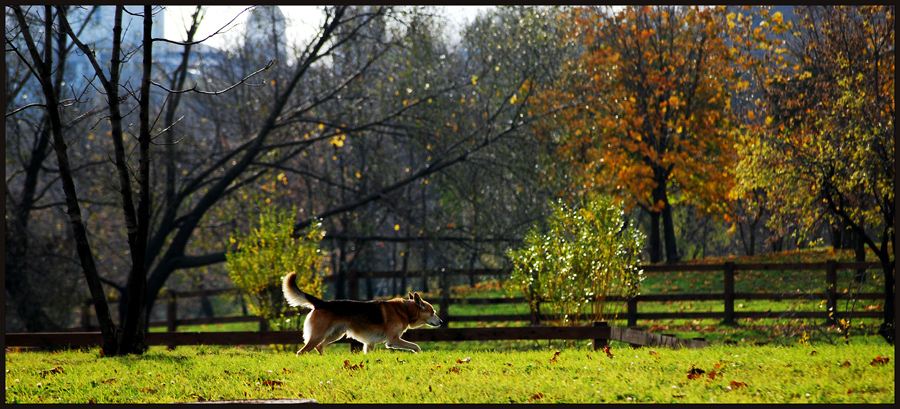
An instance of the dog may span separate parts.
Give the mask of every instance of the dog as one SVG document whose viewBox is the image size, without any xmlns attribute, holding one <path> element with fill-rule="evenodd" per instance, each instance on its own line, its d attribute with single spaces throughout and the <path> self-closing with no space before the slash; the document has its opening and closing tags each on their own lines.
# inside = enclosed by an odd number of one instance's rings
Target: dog
<svg viewBox="0 0 900 409">
<path fill-rule="evenodd" d="M 300 290 L 295 281 L 296 273 L 292 272 L 283 278 L 282 289 L 288 305 L 296 307 L 302 306 L 312 309 L 304 321 L 303 336 L 306 344 L 296 354 L 308 353 L 314 348 L 321 356 L 323 347 L 340 339 L 345 335 L 362 343 L 364 355 L 379 343 L 386 342 L 386 348 L 410 350 L 415 353 L 422 351 L 417 344 L 401 339 L 401 335 L 409 328 L 416 328 L 426 325 L 436 327 L 442 324 L 432 305 L 422 299 L 418 293 L 408 293 L 408 299 L 397 298 L 390 300 L 365 301 L 345 300 L 325 301 Z"/>
</svg>

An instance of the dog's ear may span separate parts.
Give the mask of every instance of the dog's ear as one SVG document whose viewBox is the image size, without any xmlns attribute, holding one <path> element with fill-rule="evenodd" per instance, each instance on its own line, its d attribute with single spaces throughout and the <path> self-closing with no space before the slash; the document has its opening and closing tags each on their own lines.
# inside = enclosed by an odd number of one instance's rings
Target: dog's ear
<svg viewBox="0 0 900 409">
<path fill-rule="evenodd" d="M 413 300 L 414 300 L 414 298 L 413 293 L 409 292 L 408 295 L 408 299 Z"/>
<path fill-rule="evenodd" d="M 414 293 L 414 300 L 419 307 L 424 308 L 425 308 L 424 303 L 419 294 L 418 293 Z"/>
</svg>

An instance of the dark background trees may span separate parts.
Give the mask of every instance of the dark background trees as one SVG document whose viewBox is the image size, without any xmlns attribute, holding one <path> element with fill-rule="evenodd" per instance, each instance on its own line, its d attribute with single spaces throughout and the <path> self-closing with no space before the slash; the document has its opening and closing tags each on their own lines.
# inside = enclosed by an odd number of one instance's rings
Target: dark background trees
<svg viewBox="0 0 900 409">
<path fill-rule="evenodd" d="M 229 47 L 213 48 L 192 35 L 184 41 L 164 40 L 153 20 L 144 39 L 144 8 L 119 9 L 123 20 L 118 51 L 108 32 L 115 24 L 115 7 L 7 7 L 6 224 L 8 329 L 57 330 L 72 324 L 75 307 L 88 295 L 81 255 L 95 259 L 102 288 L 94 297 L 114 295 L 122 300 L 110 316 L 121 325 L 132 307 L 144 305 L 146 318 L 163 290 L 230 287 L 223 265 L 227 235 L 245 228 L 256 197 L 298 209 L 296 231 L 323 218 L 328 272 L 342 277 L 350 270 L 421 270 L 507 266 L 506 253 L 545 212 L 547 200 L 604 189 L 633 204 L 632 221 L 655 237 L 644 251 L 654 261 L 683 259 L 791 249 L 828 241 L 844 247 L 850 231 L 875 254 L 889 262 L 893 240 L 893 57 L 892 8 L 759 8 L 754 13 L 728 8 L 655 7 L 617 9 L 613 15 L 585 8 L 577 19 L 567 7 L 496 7 L 481 13 L 452 41 L 444 18 L 431 7 L 321 6 L 316 33 L 294 45 L 285 39 L 289 22 L 276 6 L 249 7 L 243 27 L 227 32 Z M 79 253 L 67 210 L 76 196 L 91 251 Z M 747 178 L 791 163 L 797 183 L 778 186 Z M 366 297 L 384 296 L 423 283 L 370 283 Z M 54 149 L 57 134 L 66 141 L 69 171 L 60 168 Z M 805 149 L 785 150 L 778 133 L 790 134 L 798 148 L 817 146 L 817 155 L 797 155 Z M 821 196 L 792 196 L 785 194 L 805 182 L 816 185 Z M 191 34 L 210 10 L 197 7 Z M 143 281 L 139 266 L 147 267 L 146 291 L 137 291 Z M 93 50 L 98 69 L 77 42 Z M 346 296 L 342 281 L 332 295 Z M 142 65 L 144 54 L 153 59 L 149 69 Z M 725 37 L 744 28 L 746 36 Z"/>
</svg>

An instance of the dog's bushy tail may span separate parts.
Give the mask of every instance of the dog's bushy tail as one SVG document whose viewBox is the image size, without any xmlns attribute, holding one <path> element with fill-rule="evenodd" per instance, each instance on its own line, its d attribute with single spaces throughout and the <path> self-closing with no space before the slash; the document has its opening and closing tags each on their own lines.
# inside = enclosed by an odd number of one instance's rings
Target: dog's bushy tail
<svg viewBox="0 0 900 409">
<path fill-rule="evenodd" d="M 321 307 L 323 305 L 324 301 L 312 295 L 306 293 L 299 289 L 295 281 L 296 276 L 296 272 L 291 272 L 283 278 L 282 289 L 286 300 L 289 305 L 296 307 L 304 307 L 314 309 Z"/>
</svg>

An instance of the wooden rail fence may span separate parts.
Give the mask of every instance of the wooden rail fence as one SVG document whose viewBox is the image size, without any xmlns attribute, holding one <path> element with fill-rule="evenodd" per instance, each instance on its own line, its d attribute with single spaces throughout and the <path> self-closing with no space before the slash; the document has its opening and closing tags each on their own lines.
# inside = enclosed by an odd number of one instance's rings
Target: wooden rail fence
<svg viewBox="0 0 900 409">
<path fill-rule="evenodd" d="M 837 271 L 844 269 L 858 270 L 881 267 L 879 262 L 844 262 L 829 261 L 818 263 L 764 263 L 742 264 L 731 263 L 696 265 L 650 265 L 642 267 L 645 272 L 667 273 L 682 272 L 723 272 L 723 289 L 720 293 L 641 294 L 630 298 L 608 297 L 607 301 L 626 303 L 627 327 L 636 327 L 639 320 L 680 319 L 721 319 L 723 324 L 734 324 L 736 319 L 749 318 L 821 318 L 830 323 L 843 317 L 846 312 L 837 311 L 838 300 L 854 297 L 864 300 L 874 300 L 883 299 L 884 293 L 868 293 L 852 294 L 839 292 L 837 286 Z M 496 322 L 523 321 L 538 325 L 541 318 L 555 318 L 540 314 L 540 305 L 547 301 L 538 301 L 538 314 L 451 315 L 451 305 L 474 304 L 481 305 L 504 304 L 528 304 L 528 299 L 520 298 L 450 298 L 450 277 L 467 276 L 504 276 L 509 274 L 509 270 L 441 270 L 436 272 L 413 271 L 405 273 L 407 278 L 421 277 L 430 274 L 438 275 L 441 286 L 440 298 L 436 301 L 439 313 L 447 326 L 454 322 Z M 782 271 L 787 270 L 824 271 L 823 291 L 815 293 L 788 292 L 776 293 L 751 293 L 735 292 L 735 273 L 742 271 Z M 169 332 L 175 332 L 179 326 L 241 322 L 259 322 L 261 332 L 268 330 L 266 321 L 256 316 L 243 316 L 200 318 L 178 318 L 178 300 L 195 297 L 210 297 L 225 294 L 237 294 L 237 289 L 220 289 L 185 292 L 169 292 L 166 307 L 166 320 L 150 322 L 151 327 L 165 326 Z M 735 300 L 785 300 L 790 299 L 813 299 L 826 301 L 826 311 L 735 311 Z M 725 309 L 721 312 L 697 312 L 691 311 L 642 313 L 637 310 L 642 302 L 699 301 L 722 300 Z M 399 278 L 399 272 L 362 272 L 350 271 L 345 274 L 351 299 L 359 299 L 359 284 L 362 279 Z M 82 323 L 78 329 L 85 331 L 96 330 L 97 326 L 91 323 L 92 310 L 88 301 L 82 308 Z M 853 317 L 883 317 L 883 311 L 853 311 Z M 323 282 L 336 282 L 336 275 L 323 277 Z"/>
<path fill-rule="evenodd" d="M 608 346 L 609 339 L 627 342 L 634 347 L 645 346 L 665 346 L 673 348 L 700 348 L 708 345 L 703 339 L 697 338 L 689 340 L 667 335 L 650 334 L 639 330 L 611 327 L 605 322 L 594 322 L 591 326 L 569 327 L 524 327 L 411 329 L 404 334 L 403 338 L 409 341 L 470 341 L 499 340 L 590 339 L 595 350 Z M 164 345 L 172 347 L 179 345 L 256 345 L 279 344 L 303 344 L 303 339 L 301 331 L 248 331 L 244 332 L 177 332 L 147 333 L 146 345 Z M 85 348 L 103 344 L 100 332 L 75 332 L 71 333 L 15 333 L 5 334 L 6 346 L 35 347 L 41 348 L 54 347 Z M 351 351 L 361 349 L 361 344 L 345 338 L 337 343 L 351 343 Z"/>
</svg>

